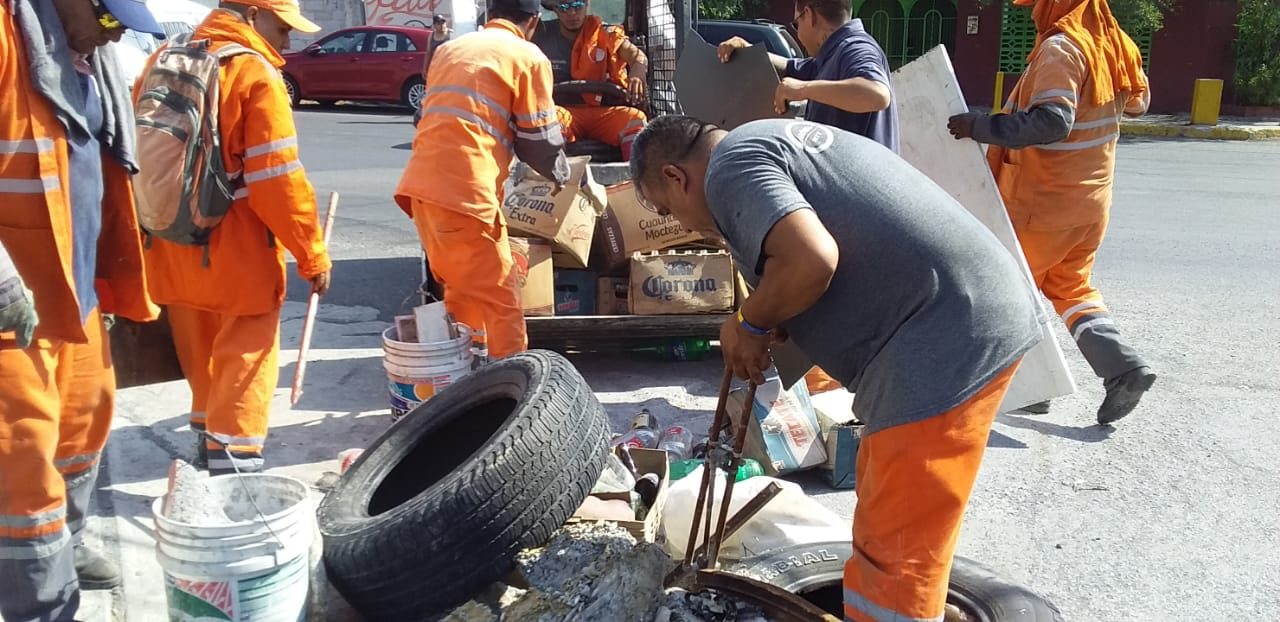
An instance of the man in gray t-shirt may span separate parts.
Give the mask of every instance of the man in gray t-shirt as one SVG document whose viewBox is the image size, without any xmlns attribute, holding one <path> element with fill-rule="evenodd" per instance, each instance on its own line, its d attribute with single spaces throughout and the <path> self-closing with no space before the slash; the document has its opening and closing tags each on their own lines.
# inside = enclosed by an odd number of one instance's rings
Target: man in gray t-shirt
<svg viewBox="0 0 1280 622">
<path fill-rule="evenodd" d="M 721 331 L 723 357 L 737 376 L 762 381 L 771 339 L 790 338 L 811 360 L 857 394 L 854 408 L 866 425 L 856 473 L 859 500 L 854 529 L 855 555 L 846 568 L 846 618 L 940 618 L 952 549 L 992 422 L 1020 358 L 1041 339 L 1032 289 L 1016 262 L 990 231 L 936 184 L 885 147 L 862 137 L 808 121 L 770 120 L 752 122 L 728 132 L 688 117 L 668 116 L 654 120 L 635 142 L 631 168 L 638 192 L 659 214 L 674 214 L 685 227 L 724 241 L 754 292 Z"/>
</svg>

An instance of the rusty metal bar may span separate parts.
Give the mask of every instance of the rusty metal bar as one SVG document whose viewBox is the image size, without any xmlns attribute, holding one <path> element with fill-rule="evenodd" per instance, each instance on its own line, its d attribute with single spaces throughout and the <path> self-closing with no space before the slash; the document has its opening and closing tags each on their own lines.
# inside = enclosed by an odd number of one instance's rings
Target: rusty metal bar
<svg viewBox="0 0 1280 622">
<path fill-rule="evenodd" d="M 714 568 L 718 560 L 722 539 L 728 516 L 729 505 L 736 480 L 736 473 L 741 464 L 741 454 L 745 445 L 745 441 L 749 418 L 753 414 L 754 400 L 758 386 L 752 381 L 749 386 L 741 416 L 736 431 L 732 457 L 726 477 L 726 485 L 721 504 L 720 513 L 715 533 L 709 537 L 708 558 L 707 567 Z"/>
<path fill-rule="evenodd" d="M 709 491 L 712 487 L 712 475 L 715 469 L 711 463 L 713 454 L 712 449 L 715 445 L 726 418 L 727 400 L 733 377 L 731 369 L 726 368 L 723 376 L 719 394 L 719 399 L 708 438 L 708 453 L 705 459 L 701 485 L 697 501 L 695 505 L 684 562 L 685 565 L 692 565 L 699 535 L 698 528 L 703 518 L 704 506 L 708 501 Z M 706 509 L 708 520 L 711 509 Z"/>
<path fill-rule="evenodd" d="M 777 482 L 771 482 L 766 488 L 762 490 L 729 519 L 724 526 L 723 535 L 718 539 L 722 542 L 731 537 L 757 514 L 775 497 L 783 491 L 782 487 Z M 707 553 L 707 542 L 704 542 L 695 553 L 695 558 Z"/>
<path fill-rule="evenodd" d="M 773 585 L 741 576 L 714 570 L 699 570 L 696 576 L 696 585 L 732 595 L 761 607 L 769 619 L 779 622 L 840 622 L 840 618 L 826 612 L 801 597 Z"/>
</svg>

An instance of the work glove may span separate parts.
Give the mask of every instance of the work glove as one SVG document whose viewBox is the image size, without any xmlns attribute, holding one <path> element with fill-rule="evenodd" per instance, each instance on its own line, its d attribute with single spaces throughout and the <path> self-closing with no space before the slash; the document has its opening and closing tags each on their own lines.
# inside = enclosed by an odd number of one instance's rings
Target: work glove
<svg viewBox="0 0 1280 622">
<path fill-rule="evenodd" d="M 17 287 L 21 289 L 21 296 L 4 307 L 0 308 L 0 332 L 16 331 L 16 339 L 19 346 L 24 349 L 30 345 L 38 320 L 34 304 L 32 293 L 18 282 Z M 12 283 L 0 284 L 0 291 L 4 290 Z"/>
</svg>

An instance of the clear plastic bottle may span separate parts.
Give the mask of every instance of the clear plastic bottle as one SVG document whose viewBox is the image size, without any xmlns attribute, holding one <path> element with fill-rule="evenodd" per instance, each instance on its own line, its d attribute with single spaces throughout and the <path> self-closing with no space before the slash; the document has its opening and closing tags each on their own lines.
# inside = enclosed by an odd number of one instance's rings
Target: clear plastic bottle
<svg viewBox="0 0 1280 622">
<path fill-rule="evenodd" d="M 613 441 L 612 446 L 626 445 L 632 448 L 643 448 L 652 449 L 657 447 L 659 436 L 656 418 L 646 410 L 642 410 L 633 421 L 631 429 L 627 432 Z"/>
<path fill-rule="evenodd" d="M 667 452 L 669 461 L 677 461 L 690 458 L 694 436 L 692 432 L 683 426 L 672 426 L 665 429 L 658 440 L 658 448 Z"/>
</svg>

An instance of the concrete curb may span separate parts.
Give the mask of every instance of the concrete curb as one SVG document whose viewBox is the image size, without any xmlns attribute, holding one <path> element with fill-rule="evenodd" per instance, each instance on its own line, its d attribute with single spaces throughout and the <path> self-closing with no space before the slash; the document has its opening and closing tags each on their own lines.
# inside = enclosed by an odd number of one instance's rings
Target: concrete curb
<svg viewBox="0 0 1280 622">
<path fill-rule="evenodd" d="M 1122 136 L 1135 136 L 1177 138 L 1188 138 L 1210 140 L 1231 140 L 1235 141 L 1252 140 L 1267 140 L 1280 139 L 1280 127 L 1259 127 L 1232 125 L 1206 126 L 1177 123 L 1122 122 L 1120 132 Z"/>
</svg>

